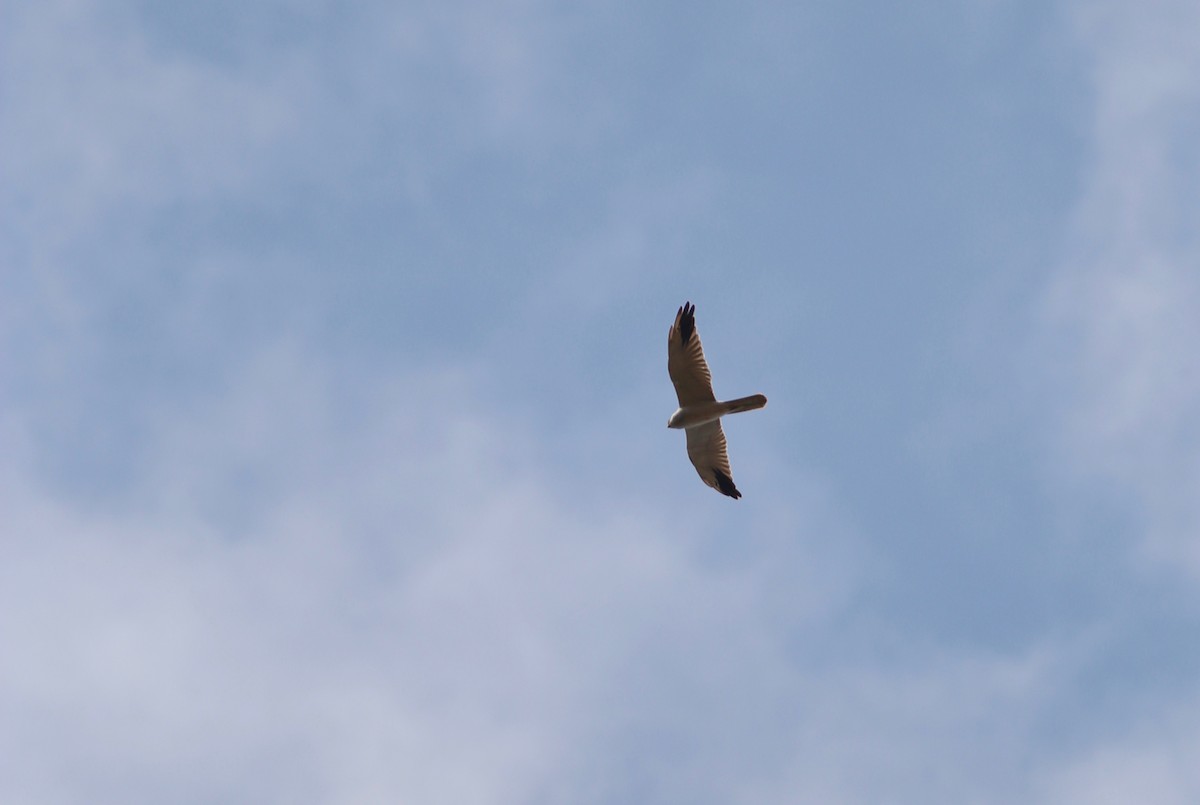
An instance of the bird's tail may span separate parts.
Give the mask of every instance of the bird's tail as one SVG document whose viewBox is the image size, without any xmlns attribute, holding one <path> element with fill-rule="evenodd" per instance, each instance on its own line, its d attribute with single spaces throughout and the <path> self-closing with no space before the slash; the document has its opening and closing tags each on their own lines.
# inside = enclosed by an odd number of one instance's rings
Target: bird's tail
<svg viewBox="0 0 1200 805">
<path fill-rule="evenodd" d="M 767 402 L 767 398 L 761 394 L 757 394 L 751 396 L 740 398 L 722 403 L 725 409 L 726 414 L 736 413 L 760 409 L 766 406 Z"/>
</svg>

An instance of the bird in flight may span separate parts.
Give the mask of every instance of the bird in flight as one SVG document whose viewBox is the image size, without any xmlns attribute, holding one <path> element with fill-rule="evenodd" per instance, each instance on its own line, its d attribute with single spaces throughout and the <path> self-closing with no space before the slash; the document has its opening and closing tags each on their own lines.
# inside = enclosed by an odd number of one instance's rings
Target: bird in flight
<svg viewBox="0 0 1200 805">
<path fill-rule="evenodd" d="M 695 307 L 688 302 L 679 309 L 668 336 L 668 370 L 677 395 L 679 407 L 668 420 L 667 427 L 686 430 L 688 456 L 704 483 L 725 495 L 737 499 L 742 495 L 733 482 L 720 418 L 724 415 L 763 408 L 767 403 L 766 397 L 759 394 L 727 401 L 717 401 L 713 392 L 711 376 L 695 326 Z"/>
</svg>

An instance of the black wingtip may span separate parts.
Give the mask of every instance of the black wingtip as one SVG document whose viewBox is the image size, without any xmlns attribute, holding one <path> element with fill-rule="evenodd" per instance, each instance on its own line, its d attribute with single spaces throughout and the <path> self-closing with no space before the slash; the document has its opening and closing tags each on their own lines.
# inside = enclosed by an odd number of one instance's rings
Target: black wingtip
<svg viewBox="0 0 1200 805">
<path fill-rule="evenodd" d="M 731 478 L 720 470 L 714 469 L 713 472 L 720 492 L 725 495 L 735 499 L 740 499 L 742 496 L 734 484 Z"/>
<path fill-rule="evenodd" d="M 686 346 L 695 330 L 694 312 L 696 308 L 690 302 L 687 302 L 679 309 L 678 314 L 680 321 L 680 331 L 681 345 Z"/>
</svg>

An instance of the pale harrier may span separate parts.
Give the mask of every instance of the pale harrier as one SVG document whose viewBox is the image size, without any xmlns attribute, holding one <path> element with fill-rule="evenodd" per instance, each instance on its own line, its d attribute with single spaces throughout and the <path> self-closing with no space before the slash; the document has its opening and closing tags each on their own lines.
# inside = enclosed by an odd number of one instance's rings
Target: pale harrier
<svg viewBox="0 0 1200 805">
<path fill-rule="evenodd" d="M 762 408 L 768 403 L 766 397 L 760 394 L 724 402 L 716 400 L 712 387 L 711 375 L 704 356 L 699 336 L 695 329 L 694 306 L 686 302 L 678 311 L 668 339 L 668 368 L 680 406 L 668 420 L 668 428 L 686 429 L 688 455 L 703 481 L 723 494 L 736 499 L 742 497 L 732 479 L 725 438 L 720 422 L 720 416 Z"/>
</svg>

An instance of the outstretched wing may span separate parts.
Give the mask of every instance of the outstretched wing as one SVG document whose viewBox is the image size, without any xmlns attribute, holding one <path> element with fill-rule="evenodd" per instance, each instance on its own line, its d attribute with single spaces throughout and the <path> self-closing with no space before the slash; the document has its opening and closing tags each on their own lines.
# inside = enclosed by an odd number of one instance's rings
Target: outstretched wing
<svg viewBox="0 0 1200 805">
<path fill-rule="evenodd" d="M 714 421 L 686 429 L 687 451 L 690 459 L 702 480 L 711 487 L 726 495 L 736 499 L 742 497 L 732 479 L 730 466 L 727 453 L 726 440 L 719 419 Z"/>
<path fill-rule="evenodd" d="M 699 336 L 695 329 L 694 313 L 695 307 L 688 302 L 678 310 L 675 321 L 669 331 L 668 346 L 668 371 L 675 388 L 680 407 L 715 400 L 710 372 L 704 356 Z M 689 435 L 689 453 L 691 443 Z"/>
</svg>

